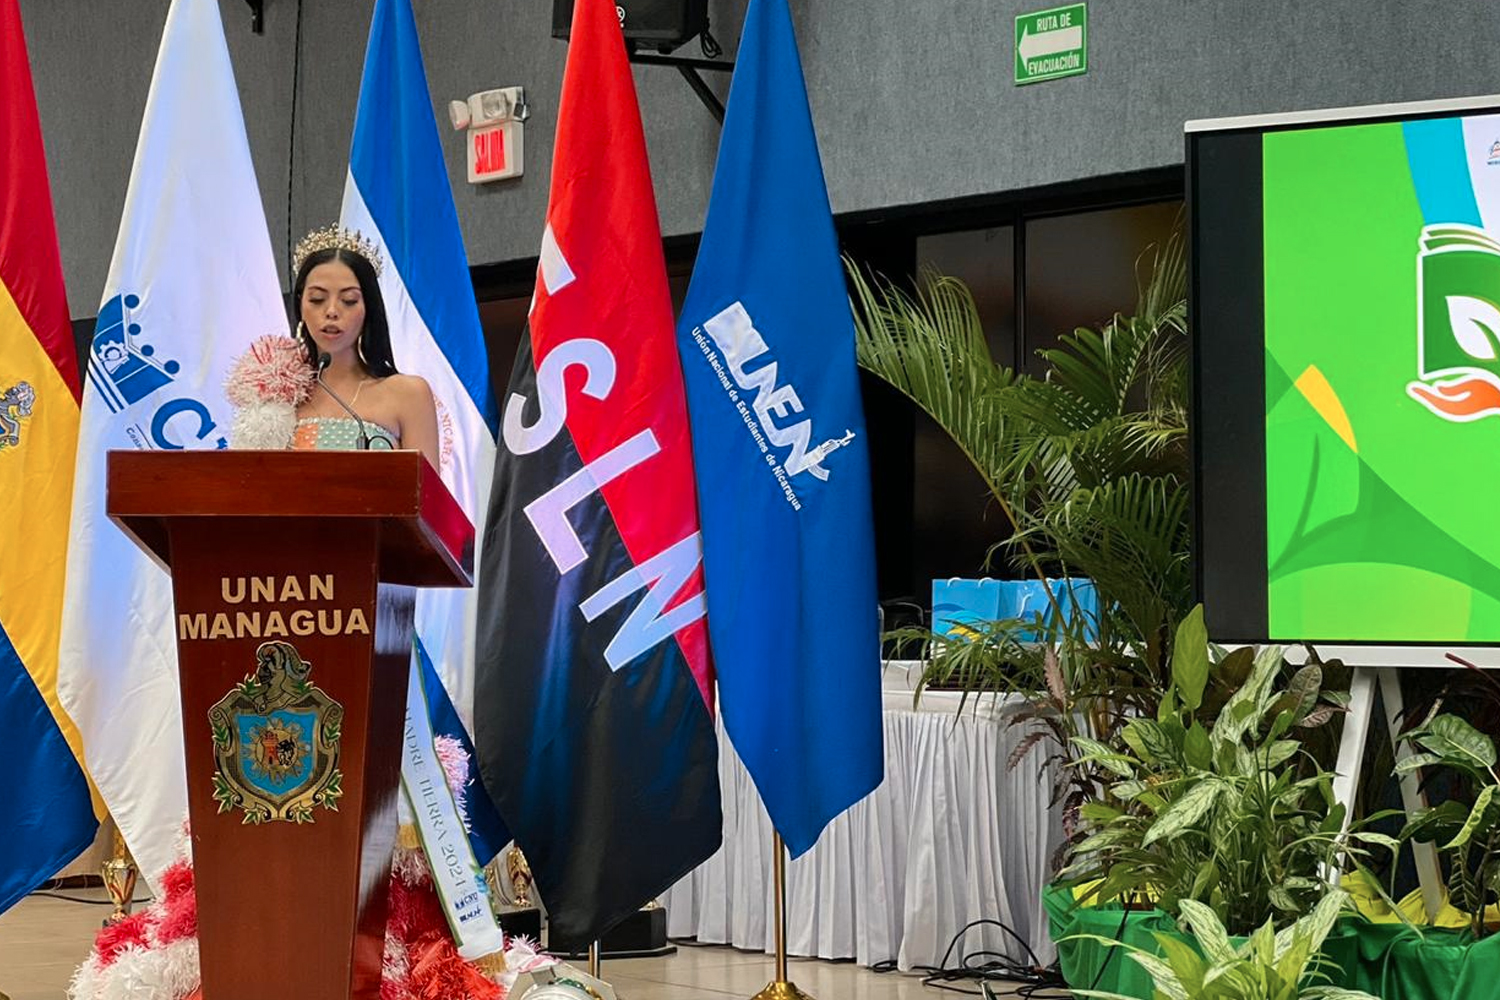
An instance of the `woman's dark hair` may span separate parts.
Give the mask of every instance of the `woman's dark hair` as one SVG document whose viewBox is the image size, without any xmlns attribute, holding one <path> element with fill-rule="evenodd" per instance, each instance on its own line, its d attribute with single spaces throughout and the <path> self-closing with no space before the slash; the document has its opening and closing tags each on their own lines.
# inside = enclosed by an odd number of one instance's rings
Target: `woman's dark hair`
<svg viewBox="0 0 1500 1000">
<path fill-rule="evenodd" d="M 365 308 L 365 316 L 359 342 L 359 349 L 364 363 L 371 375 L 378 378 L 396 374 L 385 308 L 377 277 L 371 264 L 362 256 L 340 248 L 330 248 L 314 252 L 305 259 L 296 276 L 292 296 L 293 323 L 296 334 L 308 353 L 309 363 L 316 369 L 319 351 L 310 334 L 300 324 L 301 303 L 308 276 L 315 267 L 331 261 L 340 261 L 352 270 L 359 284 Z"/>
</svg>

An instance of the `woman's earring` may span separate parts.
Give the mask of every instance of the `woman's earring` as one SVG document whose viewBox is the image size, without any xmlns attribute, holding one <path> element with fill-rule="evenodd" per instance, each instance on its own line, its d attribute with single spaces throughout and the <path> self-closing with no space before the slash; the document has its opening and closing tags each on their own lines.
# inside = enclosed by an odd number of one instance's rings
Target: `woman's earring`
<svg viewBox="0 0 1500 1000">
<path fill-rule="evenodd" d="M 367 361 L 363 352 L 363 339 L 361 335 L 356 342 L 356 347 L 357 355 L 362 365 L 368 370 L 369 366 Z"/>
<path fill-rule="evenodd" d="M 307 336 L 305 324 L 305 321 L 299 319 L 296 329 L 296 339 L 304 343 L 307 341 Z"/>
</svg>

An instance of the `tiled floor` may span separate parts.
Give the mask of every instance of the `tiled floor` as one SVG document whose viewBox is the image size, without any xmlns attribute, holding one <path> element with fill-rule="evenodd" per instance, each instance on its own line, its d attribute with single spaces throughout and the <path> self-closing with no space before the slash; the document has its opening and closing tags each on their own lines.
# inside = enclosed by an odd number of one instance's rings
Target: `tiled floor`
<svg viewBox="0 0 1500 1000">
<path fill-rule="evenodd" d="M 86 952 L 107 908 L 32 896 L 0 917 L 0 992 L 13 1000 L 62 1000 L 73 969 Z M 623 1000 L 725 1000 L 732 997 L 750 998 L 768 983 L 775 971 L 771 957 L 722 947 L 681 946 L 676 954 L 665 958 L 605 961 L 602 972 Z M 792 960 L 788 978 L 816 1000 L 942 1000 L 955 994 L 923 986 L 919 977 L 876 973 L 850 963 Z M 99 890 L 69 890 L 68 895 L 103 899 Z"/>
</svg>

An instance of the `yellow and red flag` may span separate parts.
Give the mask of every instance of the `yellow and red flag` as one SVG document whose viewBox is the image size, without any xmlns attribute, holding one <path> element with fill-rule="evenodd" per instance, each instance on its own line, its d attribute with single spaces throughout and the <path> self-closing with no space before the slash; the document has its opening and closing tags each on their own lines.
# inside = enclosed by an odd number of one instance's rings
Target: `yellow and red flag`
<svg viewBox="0 0 1500 1000">
<path fill-rule="evenodd" d="M 0 913 L 88 847 L 98 828 L 77 732 L 57 698 L 58 658 L 69 520 L 80 413 L 80 387 L 37 110 L 17 0 L 0 0 L 0 729 L 8 749 L 0 773 L 0 802 L 5 803 L 6 834 L 0 838 Z"/>
</svg>

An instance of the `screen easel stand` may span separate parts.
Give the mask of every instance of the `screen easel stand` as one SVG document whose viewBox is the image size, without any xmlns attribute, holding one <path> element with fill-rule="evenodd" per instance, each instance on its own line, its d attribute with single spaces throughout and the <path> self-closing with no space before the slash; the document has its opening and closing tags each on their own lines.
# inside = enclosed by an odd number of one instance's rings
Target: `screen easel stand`
<svg viewBox="0 0 1500 1000">
<path fill-rule="evenodd" d="M 1372 720 L 1377 686 L 1383 703 L 1386 726 L 1397 763 L 1413 755 L 1410 746 L 1398 740 L 1404 707 L 1399 676 L 1400 669 L 1450 668 L 1455 665 L 1441 650 L 1416 647 L 1319 647 L 1320 657 L 1367 663 L 1353 668 L 1349 707 L 1339 745 L 1333 789 L 1335 800 L 1346 805 L 1343 832 L 1348 831 Z M 1434 920 L 1443 902 L 1445 889 L 1434 843 L 1412 843 L 1414 861 L 1427 917 Z M 1420 771 L 1410 771 L 1398 777 L 1404 810 L 1409 818 L 1428 805 L 1420 787 Z"/>
</svg>

